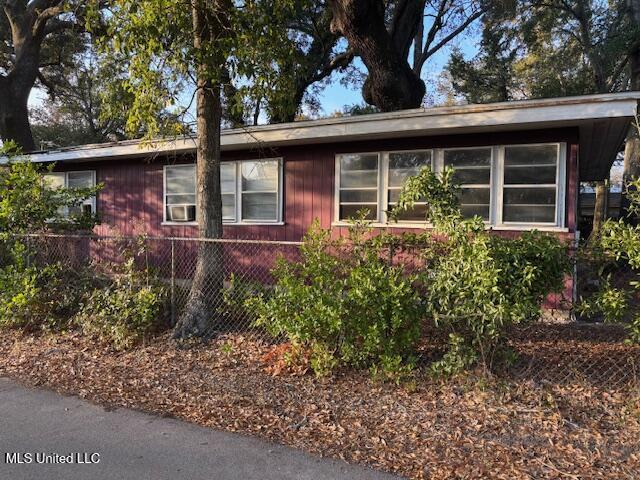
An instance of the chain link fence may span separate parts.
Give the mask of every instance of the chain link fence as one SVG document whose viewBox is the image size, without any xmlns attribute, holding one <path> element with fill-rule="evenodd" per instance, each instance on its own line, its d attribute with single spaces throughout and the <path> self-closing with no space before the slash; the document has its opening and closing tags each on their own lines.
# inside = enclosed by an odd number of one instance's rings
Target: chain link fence
<svg viewBox="0 0 640 480">
<path fill-rule="evenodd" d="M 123 264 L 130 260 L 138 270 L 150 272 L 164 284 L 168 291 L 171 324 L 175 324 L 187 305 L 190 289 L 197 269 L 198 249 L 204 247 L 211 257 L 207 263 L 215 266 L 210 288 L 217 290 L 221 284 L 223 294 L 211 295 L 210 311 L 216 322 L 216 330 L 228 334 L 238 333 L 247 338 L 263 341 L 273 341 L 265 332 L 255 327 L 252 314 L 243 308 L 245 299 L 274 284 L 273 269 L 280 258 L 293 262 L 300 261 L 300 242 L 245 240 L 206 240 L 190 238 L 110 237 L 47 234 L 22 237 L 34 254 L 28 260 L 42 266 L 56 262 L 67 268 L 109 277 L 117 276 Z M 508 337 L 508 343 L 517 354 L 515 364 L 502 374 L 514 379 L 553 384 L 564 384 L 582 382 L 609 388 L 638 388 L 640 384 L 640 346 L 627 343 L 624 326 L 576 321 L 566 311 L 569 299 L 565 297 L 554 305 L 564 304 L 564 315 L 551 314 L 535 324 L 513 328 Z M 404 265 L 409 271 L 422 268 L 424 260 L 410 249 L 391 245 L 384 255 L 393 265 Z M 428 343 L 420 352 L 424 364 L 444 352 L 446 339 L 428 333 Z"/>
</svg>

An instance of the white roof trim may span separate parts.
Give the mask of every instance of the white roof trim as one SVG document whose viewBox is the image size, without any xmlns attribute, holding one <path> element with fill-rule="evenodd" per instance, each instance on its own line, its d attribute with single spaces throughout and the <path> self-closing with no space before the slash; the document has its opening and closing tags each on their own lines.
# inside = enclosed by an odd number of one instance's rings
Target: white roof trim
<svg viewBox="0 0 640 480">
<path fill-rule="evenodd" d="M 632 117 L 636 112 L 640 92 L 621 93 L 507 102 L 489 104 L 417 109 L 359 116 L 334 118 L 224 130 L 221 136 L 221 146 L 223 151 L 250 149 L 268 147 L 362 140 L 366 139 L 423 136 L 490 131 L 576 126 L 598 119 Z M 184 153 L 192 151 L 197 147 L 194 138 L 179 138 L 144 143 L 136 140 L 105 144 L 88 145 L 47 152 L 29 154 L 31 161 L 38 162 L 79 161 L 154 156 L 165 153 Z M 0 163 L 6 163 L 6 158 L 0 158 Z"/>
</svg>

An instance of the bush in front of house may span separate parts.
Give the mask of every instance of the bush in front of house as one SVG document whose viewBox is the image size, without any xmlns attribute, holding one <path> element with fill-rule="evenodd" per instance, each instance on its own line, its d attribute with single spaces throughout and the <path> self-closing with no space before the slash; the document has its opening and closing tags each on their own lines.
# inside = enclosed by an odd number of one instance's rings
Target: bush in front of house
<svg viewBox="0 0 640 480">
<path fill-rule="evenodd" d="M 94 336 L 113 345 L 117 349 L 127 349 L 150 337 L 168 325 L 167 316 L 169 309 L 167 288 L 147 269 L 137 270 L 133 255 L 128 255 L 124 263 L 109 280 L 106 286 L 94 289 L 85 299 L 73 321 L 82 329 L 84 334 Z"/>
<path fill-rule="evenodd" d="M 46 265 L 30 264 L 30 248 L 21 242 L 17 241 L 12 243 L 4 253 L 6 256 L 8 252 L 13 259 L 0 267 L 0 328 L 19 328 L 32 331 L 43 330 L 61 331 L 72 327 L 71 319 L 96 281 L 96 279 L 90 269 L 71 269 L 58 262 Z"/>
<path fill-rule="evenodd" d="M 307 234 L 301 249 L 301 261 L 295 262 L 279 259 L 273 274 L 277 281 L 274 288 L 247 301 L 247 309 L 257 313 L 257 324 L 275 336 L 285 336 L 298 351 L 303 350 L 308 356 L 311 367 L 318 376 L 325 376 L 338 366 L 367 367 L 393 375 L 395 370 L 403 371 L 411 368 L 416 345 L 420 336 L 420 300 L 412 285 L 413 277 L 405 273 L 401 267 L 390 266 L 380 255 L 380 246 L 365 240 L 361 237 L 362 225 L 353 225 L 348 241 L 332 241 L 329 231 L 321 229 L 316 222 Z"/>
<path fill-rule="evenodd" d="M 508 359 L 513 357 L 506 348 L 505 336 L 510 326 L 539 319 L 544 299 L 551 293 L 561 292 L 572 265 L 566 244 L 554 236 L 534 231 L 521 234 L 518 238 L 503 238 L 487 232 L 481 218 L 463 218 L 457 203 L 457 187 L 452 181 L 452 171 L 447 169 L 440 178 L 427 169 L 409 179 L 401 194 L 392 218 L 413 207 L 416 201 L 423 199 L 427 202 L 427 220 L 434 228 L 419 235 L 393 236 L 385 234 L 374 236 L 362 219 L 356 220 L 345 240 L 331 240 L 329 231 L 321 230 L 316 223 L 307 235 L 301 248 L 302 260 L 296 264 L 281 259 L 273 273 L 277 281 L 272 291 L 249 301 L 249 310 L 257 312 L 259 324 L 276 336 L 284 335 L 293 345 L 306 351 L 313 369 L 319 375 L 326 374 L 339 365 L 369 367 L 376 377 L 395 378 L 405 375 L 413 363 L 419 341 L 430 342 L 428 338 L 421 339 L 422 324 L 427 321 L 438 332 L 446 333 L 449 339 L 442 357 L 431 365 L 432 373 L 439 375 L 452 375 L 479 364 L 491 369 L 497 359 Z M 420 260 L 412 272 L 389 261 L 389 249 L 400 248 L 409 243 L 413 245 L 413 257 Z M 348 247 L 350 255 L 339 255 L 340 251 Z"/>
<path fill-rule="evenodd" d="M 582 256 L 595 267 L 597 289 L 581 299 L 578 309 L 580 313 L 586 316 L 595 316 L 600 315 L 608 322 L 624 322 L 630 342 L 640 343 L 640 309 L 637 301 L 640 284 L 638 277 L 640 270 L 640 225 L 633 225 L 624 218 L 617 220 L 608 219 L 603 225 L 600 232 L 582 247 Z M 629 216 L 640 216 L 640 178 L 630 182 L 626 195 L 630 203 L 628 210 Z M 626 274 L 621 274 L 623 270 L 627 270 Z M 618 278 L 613 277 L 617 274 Z"/>
<path fill-rule="evenodd" d="M 61 214 L 69 207 L 76 206 L 88 197 L 95 195 L 97 188 L 87 189 L 50 189 L 45 182 L 45 174 L 51 170 L 21 159 L 0 168 L 0 327 L 37 329 L 44 328 L 66 328 L 69 319 L 84 293 L 82 272 L 73 271 L 58 263 L 40 265 L 35 262 L 37 247 L 28 235 L 57 229 L 92 228 L 96 220 L 91 214 L 75 218 L 66 218 Z M 0 148 L 0 154 L 12 153 Z"/>
<path fill-rule="evenodd" d="M 436 329 L 443 330 L 449 334 L 448 350 L 441 360 L 432 364 L 432 372 L 441 375 L 451 375 L 479 363 L 486 368 L 491 368 L 495 360 L 505 358 L 505 334 L 510 326 L 538 319 L 541 314 L 541 307 L 548 294 L 561 292 L 572 265 L 568 250 L 568 245 L 554 236 L 536 231 L 525 232 L 516 238 L 505 238 L 489 233 L 480 217 L 464 218 L 458 206 L 458 187 L 453 181 L 453 170 L 447 168 L 440 177 L 427 168 L 409 180 L 401 192 L 397 206 L 391 214 L 392 218 L 413 207 L 417 200 L 423 198 L 428 203 L 426 219 L 433 227 L 422 242 L 423 257 L 430 259 L 420 275 L 425 316 L 431 319 Z"/>
</svg>

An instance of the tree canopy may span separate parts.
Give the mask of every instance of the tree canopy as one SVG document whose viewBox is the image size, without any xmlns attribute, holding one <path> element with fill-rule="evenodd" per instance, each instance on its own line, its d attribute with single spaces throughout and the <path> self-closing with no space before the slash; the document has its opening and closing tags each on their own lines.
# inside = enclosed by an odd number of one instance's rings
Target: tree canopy
<svg viewBox="0 0 640 480">
<path fill-rule="evenodd" d="M 12 140 L 16 142 L 26 151 L 34 150 L 35 146 L 30 126 L 28 110 L 28 100 L 34 86 L 38 85 L 52 95 L 70 71 L 76 68 L 75 56 L 84 50 L 87 38 L 84 32 L 87 2 L 78 0 L 1 0 L 0 5 L 3 11 L 0 15 L 0 137 L 3 141 Z M 99 9 L 104 6 L 98 3 Z"/>
<path fill-rule="evenodd" d="M 466 61 L 460 53 L 454 53 L 448 65 L 455 90 L 469 101 L 491 101 L 498 99 L 553 97 L 628 90 L 631 84 L 630 58 L 638 46 L 640 32 L 630 13 L 630 2 L 623 0 L 604 2 L 592 0 L 521 0 L 510 10 L 504 10 L 508 15 L 485 21 L 479 55 L 474 59 Z M 503 92 L 493 91 L 498 86 Z"/>
</svg>

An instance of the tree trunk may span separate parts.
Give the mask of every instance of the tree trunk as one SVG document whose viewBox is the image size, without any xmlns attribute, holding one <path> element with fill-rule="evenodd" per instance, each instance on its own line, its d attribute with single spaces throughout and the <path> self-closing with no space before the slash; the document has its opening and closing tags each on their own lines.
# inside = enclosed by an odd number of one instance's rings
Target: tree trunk
<svg viewBox="0 0 640 480">
<path fill-rule="evenodd" d="M 333 14 L 332 31 L 341 33 L 348 41 L 350 46 L 361 58 L 368 70 L 368 76 L 363 87 L 363 97 L 366 102 L 379 108 L 383 111 L 390 111 L 420 107 L 426 91 L 425 83 L 411 68 L 402 53 L 396 49 L 392 38 L 385 26 L 385 8 L 383 0 L 330 0 L 329 5 Z"/>
<path fill-rule="evenodd" d="M 599 181 L 596 183 L 595 200 L 592 231 L 590 237 L 592 239 L 596 239 L 599 235 L 607 215 L 608 186 L 606 181 Z"/>
<path fill-rule="evenodd" d="M 634 187 L 629 183 L 634 179 L 640 177 L 640 141 L 638 129 L 632 125 L 626 139 L 625 145 L 624 156 L 623 185 L 621 197 L 620 212 L 621 217 L 633 224 L 638 224 L 638 219 L 629 217 L 629 210 L 630 204 L 626 192 Z"/>
<path fill-rule="evenodd" d="M 36 150 L 30 125 L 28 111 L 28 100 L 29 92 L 33 84 L 31 84 L 25 93 L 25 84 L 17 85 L 12 76 L 7 77 L 0 77 L 0 138 L 3 141 L 13 141 L 21 148 L 23 152 L 30 152 Z"/>
<path fill-rule="evenodd" d="M 623 185 L 620 208 L 622 217 L 627 218 L 630 204 L 627 196 L 626 191 L 631 188 L 629 182 L 635 178 L 640 177 L 640 125 L 632 125 L 626 139 L 624 155 Z M 631 76 L 630 81 L 630 89 L 636 91 L 640 90 L 640 45 L 636 45 L 629 55 L 630 72 Z M 627 4 L 630 17 L 637 28 L 640 28 L 640 0 L 627 0 Z M 638 218 L 628 218 L 632 224 L 638 224 Z"/>
<path fill-rule="evenodd" d="M 211 336 L 216 325 L 217 308 L 221 306 L 224 275 L 222 243 L 204 241 L 204 239 L 217 239 L 222 237 L 222 208 L 220 178 L 220 134 L 222 115 L 220 83 L 211 79 L 210 66 L 201 65 L 198 69 L 197 100 L 197 157 L 196 176 L 198 211 L 197 216 L 200 240 L 198 247 L 196 268 L 186 307 L 174 330 L 174 338 L 201 337 Z M 194 44 L 197 49 L 219 35 L 217 22 L 210 22 L 206 14 L 206 0 L 193 2 Z"/>
</svg>

